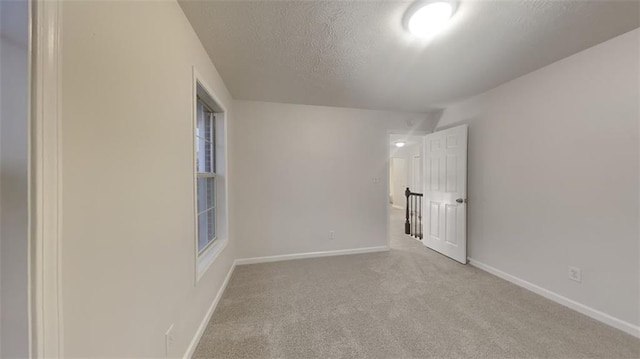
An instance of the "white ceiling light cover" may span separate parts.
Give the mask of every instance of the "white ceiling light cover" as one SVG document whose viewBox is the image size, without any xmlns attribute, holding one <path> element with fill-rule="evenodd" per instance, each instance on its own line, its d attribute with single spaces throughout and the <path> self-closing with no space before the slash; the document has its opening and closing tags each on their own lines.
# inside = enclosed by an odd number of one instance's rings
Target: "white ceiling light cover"
<svg viewBox="0 0 640 359">
<path fill-rule="evenodd" d="M 430 39 L 444 29 L 449 22 L 456 8 L 456 4 L 454 1 L 440 0 L 434 0 L 436 1 L 420 2 L 409 9 L 407 27 L 410 32 L 414 35 L 424 39 Z"/>
</svg>

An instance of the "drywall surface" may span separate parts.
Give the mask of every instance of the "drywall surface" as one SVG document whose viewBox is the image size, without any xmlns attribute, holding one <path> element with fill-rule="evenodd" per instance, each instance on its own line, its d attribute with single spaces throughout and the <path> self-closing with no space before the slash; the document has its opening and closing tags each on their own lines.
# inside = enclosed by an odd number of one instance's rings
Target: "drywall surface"
<svg viewBox="0 0 640 359">
<path fill-rule="evenodd" d="M 386 112 L 327 107 L 256 102 L 234 101 L 235 131 L 233 135 L 233 156 L 230 161 L 236 181 L 231 183 L 235 206 L 232 211 L 240 258 L 247 258 L 324 251 L 387 246 L 387 223 L 386 212 L 389 200 L 388 184 L 389 131 L 396 130 L 402 132 L 414 129 L 430 132 L 436 123 L 424 114 Z M 334 240 L 329 239 L 329 231 L 334 231 Z"/>
<path fill-rule="evenodd" d="M 29 356 L 28 315 L 28 80 L 28 26 L 29 22 L 28 5 L 27 1 L 0 1 L 0 149 L 0 358 L 25 358 Z"/>
<path fill-rule="evenodd" d="M 443 113 L 437 128 L 444 128 L 463 123 L 469 123 L 468 241 L 470 258 L 561 295 L 636 326 L 640 324 L 639 149 L 639 128 L 640 30 L 634 30 L 506 84 L 467 101 L 449 106 Z M 582 268 L 582 284 L 568 280 L 568 266 Z"/>
<path fill-rule="evenodd" d="M 192 65 L 194 66 L 226 109 L 231 111 L 231 97 L 178 4 L 172 1 L 139 2 L 135 1 L 117 2 L 63 2 L 62 47 L 62 168 L 63 186 L 62 261 L 63 341 L 65 357 L 182 357 L 235 260 L 233 238 L 199 282 L 195 285 L 195 234 L 192 111 L 193 107 Z M 174 324 L 174 343 L 165 354 L 165 331 Z"/>
</svg>

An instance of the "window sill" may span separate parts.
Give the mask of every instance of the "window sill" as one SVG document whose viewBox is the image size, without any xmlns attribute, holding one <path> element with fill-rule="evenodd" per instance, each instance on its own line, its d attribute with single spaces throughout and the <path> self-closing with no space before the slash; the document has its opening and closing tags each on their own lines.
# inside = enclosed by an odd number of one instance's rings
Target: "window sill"
<svg viewBox="0 0 640 359">
<path fill-rule="evenodd" d="M 207 271 L 211 265 L 219 255 L 226 247 L 228 243 L 228 239 L 218 239 L 215 243 L 205 250 L 202 254 L 197 257 L 196 270 L 196 279 L 195 284 L 197 285 L 200 280 L 204 275 Z"/>
</svg>

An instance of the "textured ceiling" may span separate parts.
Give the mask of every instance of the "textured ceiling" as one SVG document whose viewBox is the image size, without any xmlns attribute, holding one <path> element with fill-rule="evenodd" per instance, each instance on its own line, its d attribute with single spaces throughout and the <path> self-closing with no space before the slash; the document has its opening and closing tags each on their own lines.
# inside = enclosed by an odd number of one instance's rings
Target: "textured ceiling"
<svg viewBox="0 0 640 359">
<path fill-rule="evenodd" d="M 204 45 L 234 98 L 245 100 L 410 111 L 429 111 L 441 105 L 479 93 L 640 26 L 640 3 L 636 1 L 462 1 L 449 27 L 428 43 L 415 39 L 402 28 L 402 18 L 410 2 L 385 1 L 223 1 L 183 0 L 180 4 Z"/>
</svg>

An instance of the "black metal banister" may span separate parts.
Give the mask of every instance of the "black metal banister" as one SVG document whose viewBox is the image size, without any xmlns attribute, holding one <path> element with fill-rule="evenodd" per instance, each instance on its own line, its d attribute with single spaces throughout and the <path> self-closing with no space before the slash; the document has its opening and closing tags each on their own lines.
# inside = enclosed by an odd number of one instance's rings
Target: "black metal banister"
<svg viewBox="0 0 640 359">
<path fill-rule="evenodd" d="M 408 187 L 405 191 L 406 201 L 405 224 L 405 234 L 409 235 L 413 237 L 421 240 L 423 238 L 422 229 L 422 200 L 423 194 L 421 193 L 412 192 Z"/>
</svg>

